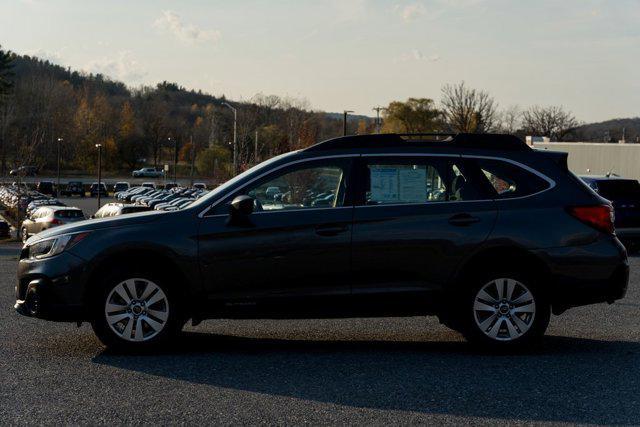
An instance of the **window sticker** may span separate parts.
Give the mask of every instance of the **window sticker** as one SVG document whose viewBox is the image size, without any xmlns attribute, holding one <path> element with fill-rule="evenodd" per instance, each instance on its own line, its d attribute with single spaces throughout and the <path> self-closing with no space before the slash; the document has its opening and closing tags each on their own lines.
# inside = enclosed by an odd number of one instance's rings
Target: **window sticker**
<svg viewBox="0 0 640 427">
<path fill-rule="evenodd" d="M 408 166 L 383 166 L 370 168 L 371 190 L 370 201 L 381 203 L 421 203 L 427 201 L 427 170 L 425 166 Z"/>
<path fill-rule="evenodd" d="M 382 203 L 395 202 L 399 201 L 398 178 L 398 169 L 394 167 L 374 167 L 370 169 L 371 191 L 371 200 Z"/>
<path fill-rule="evenodd" d="M 398 170 L 399 176 L 399 201 L 406 203 L 419 203 L 427 201 L 426 167 L 407 167 Z"/>
</svg>

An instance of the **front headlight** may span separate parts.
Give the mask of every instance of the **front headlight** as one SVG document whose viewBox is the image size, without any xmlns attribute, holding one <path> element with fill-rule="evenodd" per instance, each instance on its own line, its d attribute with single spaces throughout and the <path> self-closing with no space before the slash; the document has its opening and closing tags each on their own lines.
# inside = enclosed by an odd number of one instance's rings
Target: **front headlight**
<svg viewBox="0 0 640 427">
<path fill-rule="evenodd" d="M 66 234 L 50 238 L 37 241 L 28 246 L 28 255 L 29 259 L 39 259 L 51 257 L 59 254 L 73 246 L 86 237 L 89 233 L 83 232 L 85 233 L 80 233 Z"/>
</svg>

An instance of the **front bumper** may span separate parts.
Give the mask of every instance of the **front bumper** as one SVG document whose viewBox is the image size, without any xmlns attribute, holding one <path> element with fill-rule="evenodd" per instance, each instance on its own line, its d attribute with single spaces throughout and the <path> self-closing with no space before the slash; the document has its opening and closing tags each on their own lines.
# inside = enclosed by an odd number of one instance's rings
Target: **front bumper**
<svg viewBox="0 0 640 427">
<path fill-rule="evenodd" d="M 19 314 L 32 317 L 58 321 L 77 321 L 86 320 L 84 283 L 85 261 L 70 253 L 64 252 L 51 258 L 38 260 L 21 259 L 18 268 L 18 282 L 16 286 L 16 302 L 14 307 Z"/>
</svg>

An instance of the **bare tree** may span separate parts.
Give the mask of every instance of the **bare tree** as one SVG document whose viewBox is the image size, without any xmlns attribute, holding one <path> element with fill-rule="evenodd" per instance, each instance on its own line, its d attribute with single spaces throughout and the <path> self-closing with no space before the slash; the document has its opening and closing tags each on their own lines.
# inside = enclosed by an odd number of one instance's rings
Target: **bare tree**
<svg viewBox="0 0 640 427">
<path fill-rule="evenodd" d="M 522 124 L 522 109 L 517 105 L 512 105 L 498 113 L 498 119 L 499 123 L 496 127 L 499 132 L 509 134 L 514 134 L 521 128 Z"/>
<path fill-rule="evenodd" d="M 451 130 L 456 132 L 477 133 L 484 133 L 492 130 L 496 122 L 497 115 L 496 111 L 497 105 L 494 100 L 487 92 L 474 89 L 467 87 L 464 81 L 454 85 L 447 84 L 442 89 L 442 96 L 441 103 L 446 123 Z"/>
<path fill-rule="evenodd" d="M 572 113 L 564 110 L 562 106 L 549 106 L 547 107 L 533 106 L 523 112 L 522 119 L 522 123 L 524 130 L 533 135 L 540 136 L 546 136 L 561 142 L 579 123 Z"/>
</svg>

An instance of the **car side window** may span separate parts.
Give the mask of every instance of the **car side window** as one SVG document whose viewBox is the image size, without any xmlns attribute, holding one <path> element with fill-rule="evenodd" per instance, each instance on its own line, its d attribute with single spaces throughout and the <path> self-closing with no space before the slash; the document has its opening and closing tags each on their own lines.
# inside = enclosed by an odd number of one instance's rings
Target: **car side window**
<svg viewBox="0 0 640 427">
<path fill-rule="evenodd" d="M 274 173 L 256 183 L 249 185 L 216 207 L 213 214 L 228 214 L 228 205 L 235 196 L 242 195 L 248 195 L 254 198 L 255 212 L 266 211 L 281 211 L 320 208 L 344 207 L 345 202 L 349 161 L 324 162 L 310 161 Z"/>
<path fill-rule="evenodd" d="M 526 170 L 512 163 L 506 161 L 490 159 L 477 159 L 476 161 L 484 176 L 495 190 L 496 198 L 505 199 L 530 195 L 547 189 L 550 185 L 547 181 L 533 173 Z"/>
<path fill-rule="evenodd" d="M 290 171 L 250 188 L 246 193 L 255 198 L 257 210 L 267 211 L 296 209 L 338 207 L 343 206 L 344 200 L 345 172 L 342 167 L 335 165 L 327 165 L 325 166 L 303 167 Z"/>
<path fill-rule="evenodd" d="M 420 157 L 422 158 L 403 158 L 396 161 L 378 161 L 374 160 L 367 163 L 366 169 L 364 205 L 403 204 L 479 200 L 487 198 L 477 188 L 471 173 L 465 163 L 458 159 L 436 158 Z"/>
</svg>

